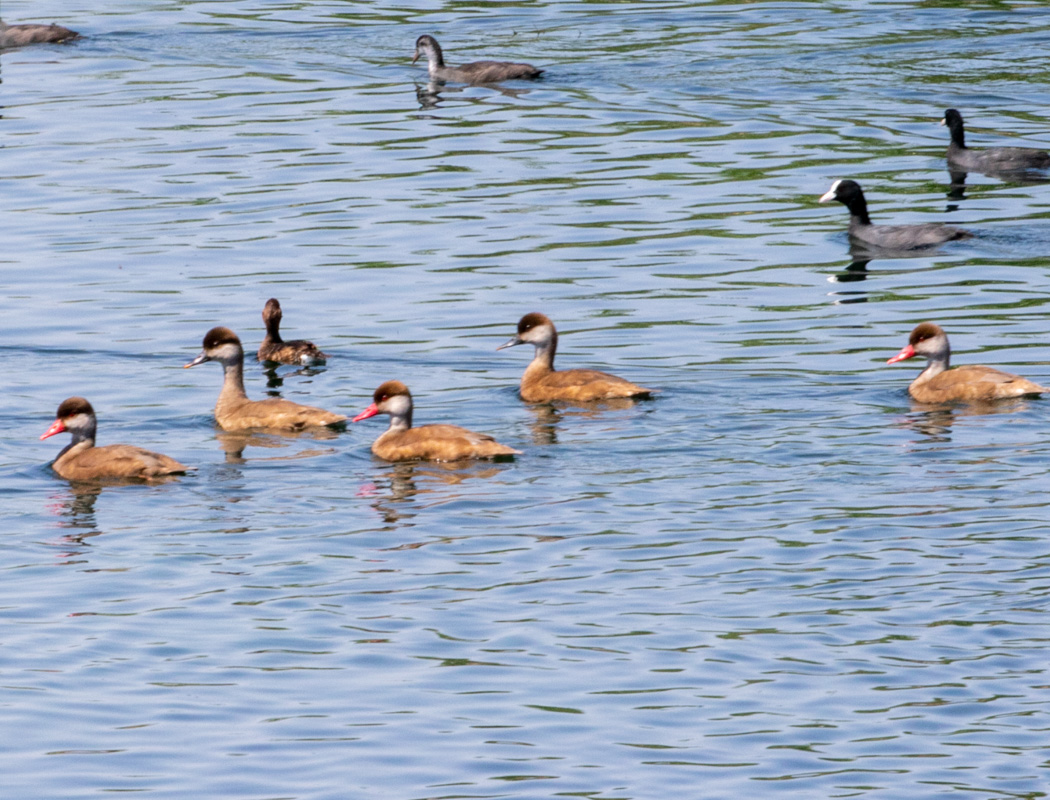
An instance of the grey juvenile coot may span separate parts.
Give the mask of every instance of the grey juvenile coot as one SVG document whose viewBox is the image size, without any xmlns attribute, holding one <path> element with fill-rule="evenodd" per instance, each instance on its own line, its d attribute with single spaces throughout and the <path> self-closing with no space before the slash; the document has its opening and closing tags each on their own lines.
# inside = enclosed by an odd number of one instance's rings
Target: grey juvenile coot
<svg viewBox="0 0 1050 800">
<path fill-rule="evenodd" d="M 963 118 L 956 109 L 947 109 L 940 124 L 948 127 L 951 135 L 951 141 L 947 153 L 948 164 L 968 170 L 979 172 L 1000 172 L 1023 171 L 1027 169 L 1038 169 L 1050 167 L 1050 153 L 1033 148 L 1009 147 L 996 147 L 978 151 L 974 151 L 966 147 Z"/>
<path fill-rule="evenodd" d="M 66 41 L 80 37 L 78 33 L 53 23 L 49 25 L 28 23 L 9 25 L 0 20 L 0 50 L 38 43 L 50 43 Z"/>
<path fill-rule="evenodd" d="M 526 63 L 487 61 L 472 62 L 458 67 L 445 66 L 441 47 L 432 36 L 424 34 L 417 39 L 412 62 L 415 63 L 421 55 L 427 56 L 429 79 L 436 81 L 448 81 L 474 84 L 493 83 L 511 79 L 531 79 L 539 77 L 544 71 Z"/>
<path fill-rule="evenodd" d="M 835 180 L 829 190 L 819 199 L 821 203 L 836 200 L 846 205 L 850 213 L 849 235 L 853 240 L 867 245 L 889 250 L 907 250 L 935 246 L 956 239 L 970 238 L 972 234 L 965 230 L 937 223 L 882 226 L 872 224 L 868 214 L 865 198 L 860 186 L 854 180 Z"/>
</svg>

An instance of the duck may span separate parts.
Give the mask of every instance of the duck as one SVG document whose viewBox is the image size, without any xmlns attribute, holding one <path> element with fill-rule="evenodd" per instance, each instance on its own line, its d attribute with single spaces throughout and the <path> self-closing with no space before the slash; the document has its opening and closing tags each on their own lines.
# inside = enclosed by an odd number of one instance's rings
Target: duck
<svg viewBox="0 0 1050 800">
<path fill-rule="evenodd" d="M 55 43 L 68 41 L 80 37 L 77 32 L 53 23 L 49 25 L 28 23 L 10 25 L 0 20 L 0 50 L 39 43 Z"/>
<path fill-rule="evenodd" d="M 305 340 L 284 341 L 281 337 L 279 328 L 282 317 L 282 311 L 279 301 L 275 298 L 270 298 L 266 303 L 262 312 L 262 317 L 267 332 L 257 352 L 257 361 L 306 366 L 313 366 L 324 364 L 329 356 L 317 348 L 312 342 Z"/>
<path fill-rule="evenodd" d="M 575 369 L 555 371 L 554 360 L 559 336 L 552 321 L 542 313 L 535 312 L 524 315 L 519 321 L 516 335 L 496 349 L 499 350 L 526 343 L 535 345 L 535 353 L 521 380 L 520 395 L 525 402 L 535 403 L 555 401 L 586 402 L 625 398 L 645 397 L 653 394 L 655 390 L 643 387 L 611 374 L 589 369 Z"/>
<path fill-rule="evenodd" d="M 221 429 L 228 431 L 240 431 L 252 429 L 266 429 L 282 431 L 299 431 L 309 427 L 342 426 L 348 418 L 319 408 L 299 404 L 280 398 L 269 398 L 257 401 L 249 400 L 244 389 L 243 372 L 244 353 L 240 338 L 229 328 L 218 326 L 208 331 L 203 340 L 203 351 L 183 368 L 190 368 L 209 361 L 218 361 L 224 367 L 224 382 L 215 409 L 215 418 Z"/>
<path fill-rule="evenodd" d="M 1033 148 L 1011 147 L 995 147 L 977 151 L 972 150 L 966 147 L 963 116 L 956 109 L 948 108 L 939 124 L 948 127 L 952 139 L 947 151 L 947 158 L 949 165 L 970 171 L 998 173 L 1021 172 L 1030 169 L 1050 168 L 1050 153 Z"/>
<path fill-rule="evenodd" d="M 937 246 L 953 240 L 970 238 L 974 235 L 966 230 L 938 223 L 931 223 L 885 226 L 872 224 L 867 211 L 866 201 L 861 187 L 853 180 L 835 180 L 827 192 L 818 199 L 821 204 L 835 199 L 847 206 L 851 216 L 848 231 L 850 239 L 860 244 L 887 250 L 908 250 Z"/>
<path fill-rule="evenodd" d="M 451 461 L 511 457 L 522 452 L 497 442 L 492 436 L 454 425 L 436 424 L 412 427 L 413 401 L 408 387 L 400 381 L 393 380 L 382 383 L 374 392 L 372 404 L 352 419 L 354 423 L 382 413 L 390 416 L 390 427 L 371 445 L 371 452 L 381 459 L 392 462 L 417 461 Z"/>
<path fill-rule="evenodd" d="M 429 78 L 433 81 L 478 84 L 494 83 L 512 79 L 534 79 L 540 77 L 543 70 L 526 63 L 503 62 L 486 60 L 465 64 L 458 67 L 445 66 L 442 49 L 434 37 L 424 34 L 416 40 L 415 50 L 412 60 L 413 65 L 422 54 L 427 57 Z"/>
<path fill-rule="evenodd" d="M 48 430 L 39 438 L 42 440 L 66 431 L 72 434 L 72 442 L 63 449 L 52 464 L 52 469 L 63 478 L 73 481 L 86 481 L 102 479 L 121 479 L 150 481 L 185 472 L 191 469 L 170 457 L 135 446 L 123 444 L 95 446 L 97 420 L 95 412 L 89 401 L 83 397 L 75 396 L 64 400 L 57 409 L 56 418 Z"/>
<path fill-rule="evenodd" d="M 915 327 L 909 337 L 908 343 L 899 353 L 888 360 L 889 365 L 920 355 L 928 358 L 928 364 L 908 388 L 909 395 L 919 403 L 933 404 L 955 402 L 978 403 L 1040 394 L 1050 390 L 1027 379 L 986 366 L 970 365 L 949 369 L 950 349 L 947 334 L 940 326 L 931 322 L 924 322 Z"/>
</svg>

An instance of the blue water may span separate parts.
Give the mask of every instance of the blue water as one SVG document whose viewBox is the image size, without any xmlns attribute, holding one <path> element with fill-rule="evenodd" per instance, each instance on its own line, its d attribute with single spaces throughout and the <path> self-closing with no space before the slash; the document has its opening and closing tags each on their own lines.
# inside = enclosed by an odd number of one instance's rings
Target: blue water
<svg viewBox="0 0 1050 800">
<path fill-rule="evenodd" d="M 1046 110 L 1050 20 L 1040 3 L 609 3 L 395 4 L 199 2 L 67 4 L 7 0 L 5 21 L 58 21 L 86 35 L 72 46 L 27 48 L 0 56 L 1 371 L 0 489 L 5 516 L 0 587 L 0 770 L 4 797 L 296 798 L 689 797 L 1037 798 L 1047 796 L 1048 401 L 1035 398 L 983 409 L 918 407 L 905 393 L 920 364 L 884 365 L 926 318 L 948 329 L 956 363 L 986 363 L 1050 382 L 1045 302 L 1050 298 L 1050 186 L 971 174 L 960 197 L 945 168 L 944 108 L 963 111 L 971 146 L 1050 146 Z M 388 378 L 412 387 L 418 422 L 458 422 L 525 451 L 511 464 L 387 465 L 368 452 L 385 417 L 328 435 L 235 437 L 215 430 L 211 412 L 222 377 L 214 363 L 183 371 L 212 325 L 231 326 L 252 352 L 262 336 L 261 308 L 270 295 L 282 300 L 285 335 L 309 338 L 334 357 L 320 370 L 247 368 L 247 390 L 356 414 Z M 72 487 L 47 468 L 65 437 L 38 441 L 64 397 L 84 394 L 100 414 L 99 443 L 138 443 L 197 467 L 195 473 L 159 486 Z M 527 348 L 495 352 L 527 311 L 548 313 L 561 333 L 558 365 L 601 368 L 662 391 L 654 400 L 617 408 L 528 407 L 516 397 Z M 860 181 L 876 222 L 950 221 L 977 234 L 934 253 L 854 263 L 843 207 L 815 202 L 837 177 Z M 424 67 L 409 64 L 416 36 L 436 35 L 452 64 L 487 57 L 529 61 L 548 70 L 541 82 L 427 91 Z"/>
</svg>

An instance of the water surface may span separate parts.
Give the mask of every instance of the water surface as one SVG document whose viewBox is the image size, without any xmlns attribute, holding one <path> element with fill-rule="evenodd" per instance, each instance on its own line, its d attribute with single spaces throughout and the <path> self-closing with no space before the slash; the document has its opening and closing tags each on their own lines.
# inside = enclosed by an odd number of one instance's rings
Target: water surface
<svg viewBox="0 0 1050 800">
<path fill-rule="evenodd" d="M 988 409 L 914 407 L 905 391 L 919 365 L 884 366 L 916 323 L 931 318 L 949 330 L 957 363 L 990 363 L 1047 383 L 1048 185 L 969 175 L 960 197 L 945 168 L 944 108 L 962 109 L 971 145 L 1050 145 L 1045 114 L 1049 21 L 1040 3 L 577 3 L 425 4 L 106 2 L 92 7 L 7 1 L 5 20 L 57 20 L 86 34 L 75 44 L 2 54 L 0 364 L 8 383 L 0 409 L 4 507 L 1 767 L 12 798 L 77 797 L 124 791 L 155 798 L 724 797 L 770 792 L 798 797 L 1043 797 L 1046 792 L 1046 400 L 1015 401 Z M 417 422 L 458 422 L 525 451 L 513 464 L 384 465 L 367 451 L 384 422 L 370 419 L 337 436 L 227 437 L 211 421 L 220 368 L 183 369 L 212 325 L 233 327 L 252 351 L 262 335 L 261 308 L 270 295 L 282 300 L 285 335 L 308 337 L 334 356 L 323 370 L 247 368 L 248 389 L 355 414 L 380 382 L 397 377 L 414 391 Z M 196 473 L 158 487 L 73 488 L 47 469 L 62 437 L 38 442 L 62 398 L 87 395 L 100 415 L 100 442 L 133 441 L 197 466 Z M 516 396 L 526 348 L 495 352 L 531 310 L 548 313 L 561 331 L 559 365 L 601 368 L 663 390 L 655 400 L 617 408 L 527 407 Z M 877 222 L 951 221 L 977 234 L 932 253 L 857 263 L 847 247 L 845 209 L 815 203 L 835 178 L 860 181 Z M 428 91 L 424 68 L 408 63 L 416 35 L 437 36 L 452 63 L 491 55 L 546 67 L 542 82 Z"/>
</svg>

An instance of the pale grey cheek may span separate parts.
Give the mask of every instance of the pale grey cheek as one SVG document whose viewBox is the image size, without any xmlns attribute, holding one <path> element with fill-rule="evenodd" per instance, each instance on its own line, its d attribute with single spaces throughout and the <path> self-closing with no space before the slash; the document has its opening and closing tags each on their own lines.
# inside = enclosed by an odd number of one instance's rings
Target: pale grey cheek
<svg viewBox="0 0 1050 800">
<path fill-rule="evenodd" d="M 550 340 L 552 336 L 552 332 L 548 329 L 544 327 L 531 330 L 524 336 L 522 338 L 529 343 L 540 344 L 544 343 Z"/>
<path fill-rule="evenodd" d="M 390 410 L 389 413 L 400 416 L 407 414 L 410 404 L 408 398 L 401 396 L 399 396 L 390 400 L 388 406 Z"/>
<path fill-rule="evenodd" d="M 238 349 L 235 345 L 229 344 L 225 344 L 217 348 L 215 358 L 222 360 L 229 360 L 237 357 L 238 353 Z"/>
<path fill-rule="evenodd" d="M 86 428 L 91 424 L 88 416 L 84 414 L 79 414 L 70 418 L 66 421 L 65 426 L 68 429 L 74 429 L 78 430 Z"/>
</svg>

